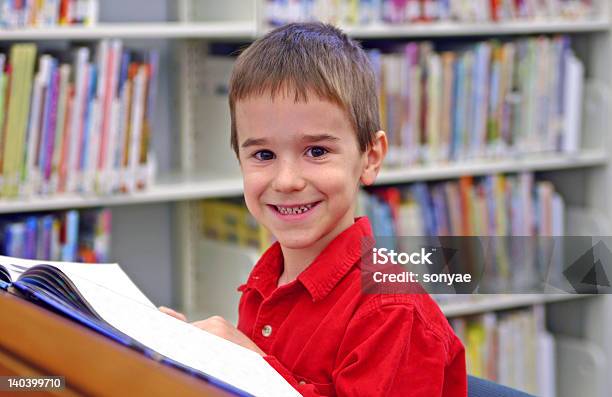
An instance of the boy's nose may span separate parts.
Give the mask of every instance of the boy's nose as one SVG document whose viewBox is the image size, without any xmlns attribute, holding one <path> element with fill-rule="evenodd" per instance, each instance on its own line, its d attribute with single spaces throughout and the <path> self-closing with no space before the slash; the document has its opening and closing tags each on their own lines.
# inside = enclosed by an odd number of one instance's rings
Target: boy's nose
<svg viewBox="0 0 612 397">
<path fill-rule="evenodd" d="M 278 171 L 273 181 L 273 189 L 280 192 L 288 192 L 303 190 L 306 184 L 299 165 L 292 161 L 283 161 L 279 166 Z"/>
</svg>

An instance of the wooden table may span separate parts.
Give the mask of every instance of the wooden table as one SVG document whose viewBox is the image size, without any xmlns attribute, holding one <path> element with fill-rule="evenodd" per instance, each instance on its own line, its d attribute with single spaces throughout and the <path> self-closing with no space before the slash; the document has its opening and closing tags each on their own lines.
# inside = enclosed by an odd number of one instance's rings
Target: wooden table
<svg viewBox="0 0 612 397">
<path fill-rule="evenodd" d="M 61 395 L 65 396 L 84 395 L 115 396 L 119 395 L 132 396 L 228 396 L 231 395 L 201 380 L 161 364 L 104 337 L 86 328 L 60 316 L 10 294 L 0 291 L 0 375 L 31 376 L 65 376 L 66 388 L 62 391 L 38 392 L 37 395 Z M 27 393 L 10 393 L 18 397 Z"/>
</svg>

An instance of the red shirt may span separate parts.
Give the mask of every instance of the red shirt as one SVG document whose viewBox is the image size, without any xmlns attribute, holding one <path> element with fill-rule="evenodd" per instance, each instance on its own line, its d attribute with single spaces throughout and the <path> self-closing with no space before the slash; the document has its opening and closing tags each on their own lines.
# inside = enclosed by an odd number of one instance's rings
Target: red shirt
<svg viewBox="0 0 612 397">
<path fill-rule="evenodd" d="M 249 337 L 267 354 L 266 359 L 290 384 L 304 396 L 467 396 L 467 380 L 464 348 L 433 299 L 428 294 L 362 294 L 359 263 L 362 237 L 373 236 L 369 222 L 366 217 L 357 219 L 355 223 L 336 237 L 292 283 L 277 287 L 278 280 L 283 268 L 283 255 L 278 241 L 265 252 L 252 271 L 247 283 L 238 288 L 243 294 L 240 301 L 238 328 Z"/>
</svg>

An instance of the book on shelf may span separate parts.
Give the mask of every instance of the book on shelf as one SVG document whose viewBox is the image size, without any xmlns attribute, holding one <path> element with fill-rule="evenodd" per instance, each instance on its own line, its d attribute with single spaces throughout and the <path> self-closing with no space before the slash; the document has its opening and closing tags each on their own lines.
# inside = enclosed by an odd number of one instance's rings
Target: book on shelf
<svg viewBox="0 0 612 397">
<path fill-rule="evenodd" d="M 505 175 L 495 174 L 478 178 L 467 176 L 455 180 L 429 183 L 419 182 L 403 186 L 370 188 L 361 192 L 358 201 L 358 213 L 368 215 L 372 223 L 374 234 L 383 236 L 564 236 L 564 200 L 555 190 L 553 185 L 547 181 L 534 181 L 534 174 L 525 172 L 515 175 Z"/>
<path fill-rule="evenodd" d="M 35 68 L 37 47 L 33 44 L 15 44 L 11 48 L 9 57 L 0 53 L 0 189 L 1 197 L 25 197 L 60 193 L 109 194 L 117 192 L 130 192 L 144 188 L 151 183 L 155 173 L 155 161 L 151 148 L 151 130 L 155 103 L 158 67 L 158 54 L 156 50 L 134 51 L 125 48 L 120 40 L 102 40 L 95 47 L 80 47 L 57 55 L 42 53 Z"/>
<path fill-rule="evenodd" d="M 300 396 L 259 354 L 162 313 L 136 286 L 117 264 L 87 264 L 64 262 L 50 262 L 19 259 L 10 257 L 0 257 L 0 288 L 62 315 L 123 345 L 140 352 L 150 358 L 198 377 L 238 395 L 269 396 Z"/>
<path fill-rule="evenodd" d="M 555 361 L 554 338 L 545 328 L 543 305 L 536 305 L 530 308 L 498 312 L 490 312 L 475 316 L 454 318 L 449 321 L 455 332 L 462 341 L 466 349 L 466 360 L 469 374 L 487 379 L 540 396 L 551 397 L 555 395 Z"/>
<path fill-rule="evenodd" d="M 112 213 L 110 209 L 95 209 L 91 210 L 84 210 L 79 212 L 79 223 L 78 234 L 75 238 L 78 242 L 77 261 L 90 263 L 107 262 L 109 258 L 111 237 Z"/>
<path fill-rule="evenodd" d="M 74 261 L 94 263 L 107 261 L 110 247 L 111 213 L 110 209 L 88 209 L 79 211 L 75 210 L 53 213 L 16 214 L 0 217 L 0 254 L 28 259 Z"/>
<path fill-rule="evenodd" d="M 331 23 L 353 26 L 376 24 L 403 25 L 442 22 L 497 22 L 519 20 L 563 19 L 570 20 L 584 20 L 593 16 L 593 0 L 551 0 L 547 1 L 535 0 L 341 0 L 337 1 L 321 0 L 266 0 L 264 9 L 265 21 L 269 26 L 277 26 L 287 23 L 319 20 Z"/>
<path fill-rule="evenodd" d="M 261 253 L 265 251 L 271 244 L 274 240 L 270 232 L 258 223 L 250 213 L 242 200 L 234 200 L 228 199 L 224 200 L 211 199 L 200 201 L 201 216 L 202 234 L 205 238 L 225 242 L 243 247 L 249 247 L 254 249 Z"/>
<path fill-rule="evenodd" d="M 0 0 L 0 28 L 14 29 L 17 28 L 44 28 L 60 26 L 81 25 L 91 26 L 97 23 L 99 11 L 99 0 Z"/>
<path fill-rule="evenodd" d="M 468 45 L 442 41 L 435 44 L 427 41 L 383 46 L 386 50 L 371 49 L 368 53 L 379 84 L 381 127 L 388 134 L 389 154 L 385 164 L 389 166 L 400 166 L 481 158 L 498 158 L 537 153 L 574 152 L 580 149 L 584 72 L 582 62 L 573 54 L 569 36 L 558 36 L 517 39 L 504 42 L 490 40 Z"/>
<path fill-rule="evenodd" d="M 572 54 L 569 54 L 563 64 L 565 76 L 563 84 L 562 98 L 558 100 L 563 102 L 562 106 L 565 111 L 563 123 L 565 130 L 564 138 L 562 143 L 564 152 L 575 152 L 579 150 L 580 146 L 580 131 L 582 127 L 582 102 L 584 86 L 584 79 L 585 73 L 584 66 L 580 60 Z"/>
</svg>

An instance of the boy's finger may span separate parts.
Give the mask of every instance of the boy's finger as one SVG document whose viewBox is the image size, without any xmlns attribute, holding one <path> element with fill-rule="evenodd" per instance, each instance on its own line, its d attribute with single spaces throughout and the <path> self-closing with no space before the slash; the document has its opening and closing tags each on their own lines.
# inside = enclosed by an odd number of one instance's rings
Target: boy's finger
<svg viewBox="0 0 612 397">
<path fill-rule="evenodd" d="M 162 306 L 160 306 L 159 309 L 160 311 L 177 319 L 186 322 L 187 320 L 186 316 L 184 314 L 177 312 L 172 309 Z"/>
<path fill-rule="evenodd" d="M 190 323 L 194 326 L 204 331 L 208 332 L 225 339 L 229 339 L 229 334 L 227 328 L 218 323 L 214 322 L 209 319 L 197 321 Z"/>
</svg>

